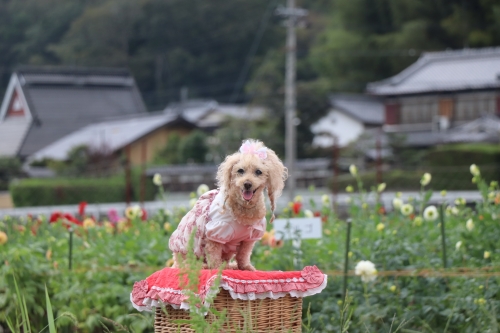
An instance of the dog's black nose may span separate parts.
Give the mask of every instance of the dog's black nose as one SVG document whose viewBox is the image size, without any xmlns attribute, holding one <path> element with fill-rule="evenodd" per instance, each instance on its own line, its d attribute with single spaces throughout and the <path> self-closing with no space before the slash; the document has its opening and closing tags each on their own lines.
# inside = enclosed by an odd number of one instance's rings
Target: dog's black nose
<svg viewBox="0 0 500 333">
<path fill-rule="evenodd" d="M 249 190 L 252 186 L 252 183 L 248 182 L 245 182 L 244 185 L 245 189 Z"/>
</svg>

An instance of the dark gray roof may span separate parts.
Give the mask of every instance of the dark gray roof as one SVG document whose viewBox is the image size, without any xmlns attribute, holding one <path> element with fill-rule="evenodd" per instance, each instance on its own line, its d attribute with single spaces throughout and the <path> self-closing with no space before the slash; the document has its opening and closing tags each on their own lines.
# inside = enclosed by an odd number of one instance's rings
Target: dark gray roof
<svg viewBox="0 0 500 333">
<path fill-rule="evenodd" d="M 493 48 L 471 49 L 437 52 L 426 52 L 413 64 L 395 76 L 378 82 L 369 83 L 366 90 L 371 94 L 384 96 L 417 94 L 429 92 L 437 92 L 456 91 L 476 89 L 500 89 L 500 47 Z"/>
<path fill-rule="evenodd" d="M 384 121 L 384 104 L 378 98 L 370 96 L 358 94 L 334 94 L 330 96 L 330 103 L 334 109 L 338 110 L 360 121 L 364 124 L 371 125 L 381 125 Z"/>
<path fill-rule="evenodd" d="M 94 68 L 21 67 L 14 73 L 18 75 L 25 96 L 28 102 L 34 121 L 22 145 L 18 154 L 24 157 L 32 154 L 62 137 L 89 124 L 94 123 L 111 116 L 121 116 L 146 112 L 146 109 L 133 78 L 128 70 L 124 69 Z"/>
</svg>

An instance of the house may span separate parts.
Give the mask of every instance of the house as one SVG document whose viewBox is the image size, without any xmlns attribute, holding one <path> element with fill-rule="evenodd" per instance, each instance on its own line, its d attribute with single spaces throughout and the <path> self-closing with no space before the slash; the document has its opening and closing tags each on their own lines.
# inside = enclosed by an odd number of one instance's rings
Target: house
<svg viewBox="0 0 500 333">
<path fill-rule="evenodd" d="M 195 128 L 194 124 L 175 114 L 167 114 L 161 112 L 149 113 L 137 115 L 123 116 L 116 119 L 99 122 L 88 125 L 62 137 L 58 140 L 41 149 L 27 158 L 28 162 L 40 161 L 44 159 L 66 161 L 69 152 L 74 148 L 83 145 L 107 155 L 112 155 L 117 162 L 122 155 L 126 156 L 131 166 L 141 165 L 152 161 L 158 151 L 164 147 L 168 140 L 169 136 L 173 131 L 183 135 Z"/>
<path fill-rule="evenodd" d="M 496 119 L 500 114 L 500 47 L 472 49 L 425 53 L 413 64 L 398 74 L 385 80 L 368 84 L 366 93 L 383 99 L 385 113 L 384 132 L 398 134 L 405 138 L 406 145 L 413 147 L 427 147 L 446 142 L 476 142 L 485 140 L 484 133 L 480 135 L 470 135 L 473 130 L 479 128 L 475 122 L 478 118 L 488 119 Z M 485 141 L 500 140 L 490 130 L 490 137 Z"/>
<path fill-rule="evenodd" d="M 196 124 L 197 127 L 206 131 L 207 132 L 211 132 L 220 127 L 221 124 L 229 118 L 233 118 L 250 121 L 264 118 L 266 114 L 265 108 L 261 107 L 248 105 L 226 104 L 220 104 L 214 100 L 188 100 L 183 102 L 169 104 L 163 111 L 167 114 L 178 114 L 183 116 L 186 120 Z"/>
<path fill-rule="evenodd" d="M 136 115 L 147 111 L 134 79 L 127 69 L 98 68 L 54 67 L 21 67 L 13 72 L 0 108 L 0 156 L 26 158 L 61 138 L 92 123 L 98 122 L 109 117 Z"/>
<path fill-rule="evenodd" d="M 321 147 L 325 148 L 330 147 L 334 144 L 334 138 L 336 138 L 338 147 L 343 147 L 356 140 L 367 130 L 382 127 L 384 120 L 384 105 L 380 100 L 374 97 L 358 94 L 335 94 L 330 96 L 330 109 L 326 115 L 311 126 L 311 130 L 315 136 L 313 140 L 313 145 L 317 147 Z"/>
</svg>

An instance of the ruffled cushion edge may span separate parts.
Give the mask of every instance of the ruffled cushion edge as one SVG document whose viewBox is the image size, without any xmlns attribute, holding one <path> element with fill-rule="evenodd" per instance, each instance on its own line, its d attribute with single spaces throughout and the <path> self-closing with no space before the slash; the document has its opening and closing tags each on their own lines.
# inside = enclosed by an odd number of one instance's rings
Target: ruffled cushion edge
<svg viewBox="0 0 500 333">
<path fill-rule="evenodd" d="M 304 297 L 313 295 L 321 292 L 327 286 L 327 275 L 322 273 L 314 266 L 311 270 L 313 278 L 310 278 L 304 273 L 309 267 L 302 271 L 303 278 L 296 278 L 280 280 L 241 280 L 222 275 L 220 287 L 228 291 L 233 299 L 250 300 L 264 299 L 267 298 L 278 299 L 289 294 L 293 297 Z M 170 288 L 164 288 L 153 286 L 147 293 L 147 281 L 143 280 L 134 284 L 134 289 L 130 295 L 130 299 L 133 307 L 139 311 L 152 311 L 152 307 L 159 307 L 169 305 L 176 309 L 190 310 L 190 306 L 187 302 L 187 297 L 181 290 L 177 290 Z M 196 294 L 208 308 L 209 304 L 205 300 L 208 295 L 214 296 L 211 291 L 218 293 L 218 290 L 210 288 L 215 279 L 215 275 L 207 281 L 200 294 Z"/>
</svg>

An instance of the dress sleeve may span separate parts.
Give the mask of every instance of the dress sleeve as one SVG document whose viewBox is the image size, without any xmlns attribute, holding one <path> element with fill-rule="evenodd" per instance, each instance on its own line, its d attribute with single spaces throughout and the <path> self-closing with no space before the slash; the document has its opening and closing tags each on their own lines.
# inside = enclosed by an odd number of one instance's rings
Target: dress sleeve
<svg viewBox="0 0 500 333">
<path fill-rule="evenodd" d="M 256 241 L 260 240 L 263 236 L 265 232 L 266 228 L 266 220 L 264 217 L 259 223 L 253 226 L 253 229 L 249 240 L 252 241 Z"/>
<path fill-rule="evenodd" d="M 222 221 L 214 221 L 212 220 L 206 224 L 206 236 L 209 240 L 220 243 L 224 244 L 230 242 L 234 237 L 235 231 L 233 227 L 229 224 Z"/>
</svg>

